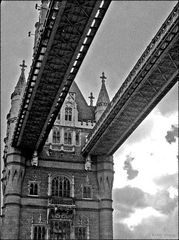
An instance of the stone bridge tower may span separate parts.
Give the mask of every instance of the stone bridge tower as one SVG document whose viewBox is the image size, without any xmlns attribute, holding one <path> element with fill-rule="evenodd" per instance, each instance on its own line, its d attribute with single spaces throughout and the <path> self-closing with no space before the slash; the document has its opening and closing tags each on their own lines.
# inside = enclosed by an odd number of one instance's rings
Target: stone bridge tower
<svg viewBox="0 0 179 240">
<path fill-rule="evenodd" d="M 33 156 L 18 149 L 12 148 L 11 143 L 16 122 L 26 83 L 24 74 L 25 62 L 23 62 L 20 77 L 11 98 L 11 109 L 7 117 L 7 134 L 5 140 L 4 161 L 4 165 L 2 181 L 3 190 L 2 227 L 2 239 L 29 239 L 35 240 L 54 239 L 112 239 L 113 235 L 112 226 L 112 196 L 111 196 L 113 181 L 113 160 L 112 156 L 82 156 L 81 150 L 85 143 L 88 135 L 90 133 L 109 103 L 109 97 L 106 89 L 104 72 L 102 75 L 102 86 L 98 97 L 96 106 L 92 106 L 94 97 L 90 95 L 90 104 L 88 105 L 75 81 L 71 86 L 70 90 L 59 113 L 42 151 L 39 153 L 35 152 Z M 35 24 L 36 30 L 35 32 L 34 55 L 36 50 L 36 46 L 47 10 L 49 1 L 42 1 L 40 12 L 39 21 Z"/>
<path fill-rule="evenodd" d="M 26 66 L 24 60 L 21 66 L 21 74 L 18 81 L 14 91 L 11 96 L 11 107 L 10 111 L 7 116 L 7 130 L 6 137 L 4 140 L 5 144 L 4 155 L 3 157 L 4 161 L 4 168 L 2 172 L 3 176 L 1 182 L 2 180 L 2 189 L 4 198 L 3 203 L 2 215 L 3 219 L 2 234 L 2 239 L 18 239 L 19 234 L 20 222 L 21 195 L 22 185 L 24 175 L 25 167 L 25 160 L 20 151 L 11 147 L 11 143 L 16 122 L 24 90 L 26 84 L 24 71 Z"/>
<path fill-rule="evenodd" d="M 26 82 L 24 72 L 25 64 L 23 61 L 20 77 L 14 91 L 11 96 L 11 109 L 7 117 L 7 136 L 5 139 L 4 164 L 3 176 L 2 180 L 4 200 L 3 201 L 3 222 L 2 239 L 40 239 L 112 239 L 112 196 L 111 196 L 113 181 L 113 161 L 112 156 L 89 156 L 85 157 L 81 155 L 81 150 L 85 143 L 86 138 L 96 124 L 96 114 L 99 110 L 101 115 L 107 106 L 106 99 L 109 99 L 103 80 L 96 107 L 92 104 L 93 97 L 90 97 L 90 104 L 88 105 L 76 83 L 73 83 L 41 153 L 31 156 L 11 147 L 11 142 Z"/>
</svg>

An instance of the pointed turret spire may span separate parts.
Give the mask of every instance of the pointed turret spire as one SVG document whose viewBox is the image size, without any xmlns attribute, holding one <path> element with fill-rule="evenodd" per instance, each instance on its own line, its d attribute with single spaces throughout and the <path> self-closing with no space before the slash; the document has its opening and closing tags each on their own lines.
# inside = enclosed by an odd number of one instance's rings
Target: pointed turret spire
<svg viewBox="0 0 179 240">
<path fill-rule="evenodd" d="M 99 77 L 102 79 L 102 84 L 99 94 L 96 105 L 96 120 L 98 121 L 100 117 L 106 108 L 107 106 L 110 102 L 109 96 L 107 91 L 105 83 L 105 79 L 107 79 L 103 71 L 102 76 Z"/>
<path fill-rule="evenodd" d="M 102 105 L 107 106 L 110 101 L 107 90 L 105 84 L 105 79 L 107 79 L 104 73 L 103 71 L 102 76 L 99 77 L 102 79 L 102 84 L 100 92 L 98 98 L 96 106 L 100 106 Z"/>
<path fill-rule="evenodd" d="M 18 81 L 14 91 L 11 96 L 11 100 L 14 96 L 18 95 L 21 95 L 22 91 L 23 91 L 26 84 L 25 75 L 25 67 L 27 67 L 27 65 L 25 65 L 25 61 L 24 59 L 21 65 L 20 63 L 21 70 L 21 74 Z"/>
</svg>

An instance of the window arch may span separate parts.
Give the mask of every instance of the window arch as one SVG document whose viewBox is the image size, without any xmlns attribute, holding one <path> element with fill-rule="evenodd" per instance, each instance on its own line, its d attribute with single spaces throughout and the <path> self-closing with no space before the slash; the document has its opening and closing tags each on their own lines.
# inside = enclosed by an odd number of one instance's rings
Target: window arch
<svg viewBox="0 0 179 240">
<path fill-rule="evenodd" d="M 65 121 L 72 121 L 72 108 L 70 107 L 66 107 L 65 110 Z"/>
<path fill-rule="evenodd" d="M 55 177 L 52 181 L 52 196 L 61 197 L 70 197 L 70 183 L 69 179 L 63 176 L 59 176 L 61 177 Z"/>
<path fill-rule="evenodd" d="M 60 129 L 58 128 L 54 128 L 53 131 L 53 143 L 60 143 Z"/>
</svg>

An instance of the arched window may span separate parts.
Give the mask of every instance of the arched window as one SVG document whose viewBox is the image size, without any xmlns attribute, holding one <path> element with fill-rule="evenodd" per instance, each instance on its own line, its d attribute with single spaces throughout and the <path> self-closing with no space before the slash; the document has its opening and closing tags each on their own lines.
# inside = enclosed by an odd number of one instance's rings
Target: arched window
<svg viewBox="0 0 179 240">
<path fill-rule="evenodd" d="M 66 107 L 65 110 L 65 121 L 72 121 L 72 108 L 68 107 Z"/>
<path fill-rule="evenodd" d="M 66 131 L 64 134 L 64 143 L 70 145 L 72 144 L 72 132 L 70 131 Z"/>
<path fill-rule="evenodd" d="M 61 197 L 70 197 L 70 182 L 66 177 L 62 177 L 62 176 L 60 177 L 55 177 L 52 181 L 52 196 Z"/>
<path fill-rule="evenodd" d="M 58 128 L 54 128 L 53 131 L 53 143 L 60 143 L 60 129 Z"/>
<path fill-rule="evenodd" d="M 50 221 L 50 239 L 60 239 L 58 240 L 63 239 L 71 239 L 70 236 L 70 221 L 58 221 L 52 220 L 54 221 Z"/>
</svg>

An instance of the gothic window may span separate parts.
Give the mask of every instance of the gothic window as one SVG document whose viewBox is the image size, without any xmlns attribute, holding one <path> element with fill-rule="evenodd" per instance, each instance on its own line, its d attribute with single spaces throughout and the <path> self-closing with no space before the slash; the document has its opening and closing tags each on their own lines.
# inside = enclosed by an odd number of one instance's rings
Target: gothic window
<svg viewBox="0 0 179 240">
<path fill-rule="evenodd" d="M 58 128 L 54 128 L 53 131 L 53 143 L 60 143 L 60 129 Z"/>
<path fill-rule="evenodd" d="M 68 221 L 54 221 L 54 220 L 50 222 L 50 239 L 53 240 L 62 239 L 66 240 L 70 239 L 70 222 Z"/>
<path fill-rule="evenodd" d="M 38 188 L 38 182 L 34 181 L 30 181 L 29 184 L 29 195 L 37 196 L 38 194 L 39 189 Z"/>
<path fill-rule="evenodd" d="M 33 226 L 33 240 L 44 240 L 45 239 L 46 231 L 45 226 L 41 225 L 37 225 Z"/>
<path fill-rule="evenodd" d="M 72 121 L 72 108 L 70 107 L 66 107 L 65 110 L 65 121 Z"/>
<path fill-rule="evenodd" d="M 92 198 L 92 187 L 89 185 L 83 185 L 83 198 L 88 199 Z"/>
<path fill-rule="evenodd" d="M 80 145 L 80 132 L 78 130 L 76 133 L 76 145 Z"/>
<path fill-rule="evenodd" d="M 64 143 L 68 145 L 71 145 L 72 143 L 72 132 L 70 131 L 66 131 L 64 134 Z"/>
<path fill-rule="evenodd" d="M 60 111 L 57 117 L 57 120 L 60 120 Z"/>
<path fill-rule="evenodd" d="M 83 240 L 87 239 L 87 228 L 85 227 L 75 227 L 75 239 L 78 240 Z"/>
<path fill-rule="evenodd" d="M 70 197 L 70 182 L 66 177 L 62 177 L 62 176 L 60 177 L 55 177 L 52 181 L 52 196 L 61 197 Z"/>
</svg>

